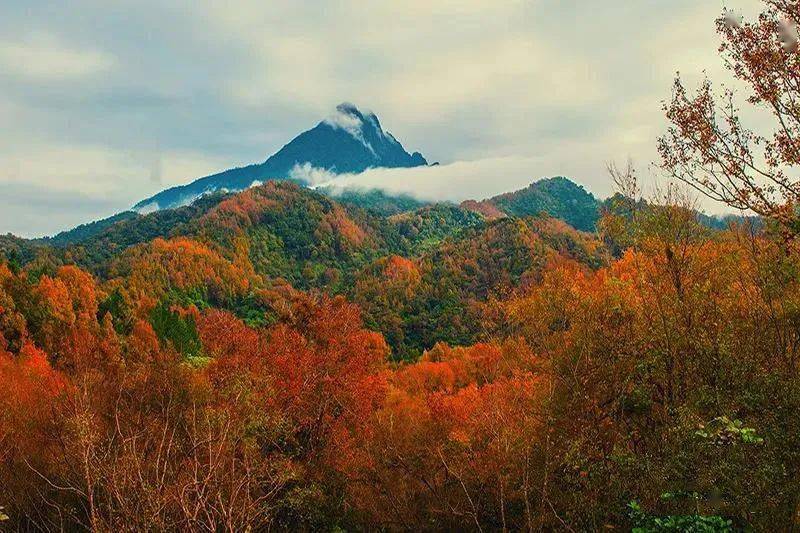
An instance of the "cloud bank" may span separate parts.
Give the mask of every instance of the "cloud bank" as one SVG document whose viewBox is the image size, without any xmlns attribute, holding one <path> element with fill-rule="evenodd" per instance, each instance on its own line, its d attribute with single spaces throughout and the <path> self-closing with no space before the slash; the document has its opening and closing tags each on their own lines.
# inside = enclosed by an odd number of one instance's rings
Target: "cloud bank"
<svg viewBox="0 0 800 533">
<path fill-rule="evenodd" d="M 305 180 L 316 187 L 330 188 L 334 191 L 348 189 L 379 189 L 391 194 L 403 194 L 427 201 L 445 201 L 460 202 L 467 199 L 481 199 L 525 187 L 531 182 L 546 176 L 539 176 L 534 173 L 536 168 L 541 166 L 541 160 L 529 158 L 506 157 L 469 161 L 460 161 L 449 164 L 424 167 L 404 168 L 374 168 L 358 174 L 348 174 L 334 175 L 322 169 L 316 169 L 309 166 L 296 167 L 292 177 Z"/>
</svg>

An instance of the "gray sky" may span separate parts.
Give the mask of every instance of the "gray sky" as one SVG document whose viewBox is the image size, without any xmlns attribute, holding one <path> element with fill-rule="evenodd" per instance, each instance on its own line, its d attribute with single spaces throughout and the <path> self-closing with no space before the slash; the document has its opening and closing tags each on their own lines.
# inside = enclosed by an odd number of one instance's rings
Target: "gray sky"
<svg viewBox="0 0 800 533">
<path fill-rule="evenodd" d="M 429 161 L 442 161 L 444 170 L 424 173 L 439 197 L 485 196 L 515 189 L 543 176 L 567 175 L 601 197 L 611 190 L 604 162 L 632 157 L 643 167 L 656 159 L 655 142 L 665 126 L 661 108 L 677 69 L 692 84 L 706 70 L 713 79 L 727 80 L 718 57 L 714 20 L 724 7 L 718 0 L 478 0 L 332 1 L 274 0 L 213 2 L 8 0 L 0 3 L 0 213 L 0 231 L 29 236 L 48 234 L 117 212 L 161 189 L 234 166 L 263 161 L 299 132 L 311 128 L 343 100 L 373 111 L 409 151 L 420 150 Z M 727 0 L 724 4 L 751 19 L 760 8 L 758 0 Z"/>
</svg>

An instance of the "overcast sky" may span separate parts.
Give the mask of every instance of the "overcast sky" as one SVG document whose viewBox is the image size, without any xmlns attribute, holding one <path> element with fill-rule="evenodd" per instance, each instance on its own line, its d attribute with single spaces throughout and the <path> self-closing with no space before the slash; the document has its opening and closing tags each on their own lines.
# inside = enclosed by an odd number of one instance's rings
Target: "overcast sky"
<svg viewBox="0 0 800 533">
<path fill-rule="evenodd" d="M 48 234 L 118 212 L 161 189 L 234 166 L 263 161 L 298 133 L 315 125 L 343 100 L 373 111 L 406 148 L 446 165 L 444 171 L 425 174 L 442 197 L 481 196 L 511 190 L 544 176 L 567 175 L 602 198 L 612 190 L 604 169 L 606 161 L 634 158 L 642 168 L 656 159 L 655 142 L 665 126 L 661 110 L 676 71 L 695 83 L 704 69 L 714 78 L 726 79 L 718 57 L 714 20 L 726 5 L 751 19 L 759 9 L 758 0 L 514 0 L 434 0 L 374 1 L 232 0 L 220 2 L 6 0 L 0 4 L 0 229 L 25 236 Z"/>
</svg>

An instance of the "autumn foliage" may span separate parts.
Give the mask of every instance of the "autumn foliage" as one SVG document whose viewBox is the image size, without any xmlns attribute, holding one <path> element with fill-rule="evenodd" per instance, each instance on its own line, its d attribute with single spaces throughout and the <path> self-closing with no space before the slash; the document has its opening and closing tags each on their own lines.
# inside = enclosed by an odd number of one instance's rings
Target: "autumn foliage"
<svg viewBox="0 0 800 533">
<path fill-rule="evenodd" d="M 653 203 L 620 194 L 590 235 L 552 217 L 497 217 L 491 210 L 489 220 L 455 206 L 438 205 L 384 218 L 290 184 L 268 183 L 239 194 L 205 199 L 195 206 L 114 227 L 97 240 L 63 250 L 45 247 L 28 259 L 0 256 L 0 526 L 11 530 L 188 531 L 347 530 L 709 531 L 797 529 L 800 520 L 800 257 L 795 238 L 797 190 L 786 169 L 796 166 L 796 50 L 787 49 L 774 34 L 783 16 L 798 16 L 797 2 L 775 1 L 758 21 L 739 27 L 720 22 L 724 50 L 737 77 L 755 84 L 751 103 L 768 105 L 782 122 L 774 136 L 755 141 L 730 114 L 722 127 L 708 83 L 692 98 L 679 83 L 667 112 L 673 126 L 660 144 L 667 170 L 733 206 L 752 208 L 764 218 L 714 230 L 679 196 L 667 194 Z M 754 181 L 754 146 L 765 149 L 766 189 Z"/>
<path fill-rule="evenodd" d="M 378 527 L 389 529 L 534 529 L 628 527 L 630 499 L 662 515 L 697 512 L 755 526 L 777 520 L 791 524 L 796 508 L 796 410 L 800 405 L 797 371 L 800 322 L 800 263 L 784 242 L 740 228 L 710 235 L 694 218 L 674 215 L 667 208 L 641 224 L 632 243 L 616 261 L 592 263 L 602 245 L 578 234 L 582 249 L 548 237 L 557 223 L 504 221 L 480 237 L 490 242 L 511 237 L 538 260 L 481 259 L 483 243 L 451 243 L 439 267 L 422 260 L 389 255 L 364 272 L 353 288 L 368 307 L 385 297 L 386 311 L 407 308 L 419 292 L 426 294 L 426 269 L 458 277 L 453 284 L 480 305 L 473 309 L 484 341 L 465 346 L 437 342 L 411 363 L 395 364 L 383 335 L 364 326 L 360 308 L 343 297 L 297 291 L 262 279 L 189 238 L 156 242 L 119 257 L 121 269 L 105 282 L 69 265 L 39 276 L 2 267 L 0 377 L 3 383 L 0 482 L 3 507 L 17 524 L 44 528 L 163 529 Z M 254 288 L 273 315 L 272 322 L 252 327 L 225 306 Z M 174 295 L 197 291 L 212 299 L 199 306 Z M 185 334 L 195 338 L 199 348 L 186 352 Z M 661 495 L 691 493 L 691 503 Z M 479 258 L 472 264 L 455 254 Z"/>
</svg>

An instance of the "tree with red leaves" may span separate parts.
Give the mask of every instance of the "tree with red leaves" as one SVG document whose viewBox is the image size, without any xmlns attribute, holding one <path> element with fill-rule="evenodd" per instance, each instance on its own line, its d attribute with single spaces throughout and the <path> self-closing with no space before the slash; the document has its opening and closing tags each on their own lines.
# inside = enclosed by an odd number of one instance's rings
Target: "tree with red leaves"
<svg viewBox="0 0 800 533">
<path fill-rule="evenodd" d="M 727 89 L 721 96 L 715 95 L 712 82 L 706 79 L 694 96 L 686 89 L 680 78 L 676 79 L 671 100 L 664 108 L 671 125 L 659 142 L 662 166 L 672 177 L 688 184 L 707 196 L 737 209 L 748 210 L 777 221 L 792 234 L 800 232 L 797 209 L 800 198 L 800 179 L 797 175 L 797 168 L 800 163 L 800 53 L 797 25 L 800 20 L 800 3 L 796 0 L 766 0 L 767 8 L 755 22 L 740 23 L 739 18 L 726 14 L 717 20 L 717 29 L 723 40 L 720 50 L 727 68 L 752 91 L 747 100 L 748 105 L 768 110 L 774 120 L 774 132 L 758 133 L 746 127 L 736 103 L 733 90 Z"/>
</svg>

